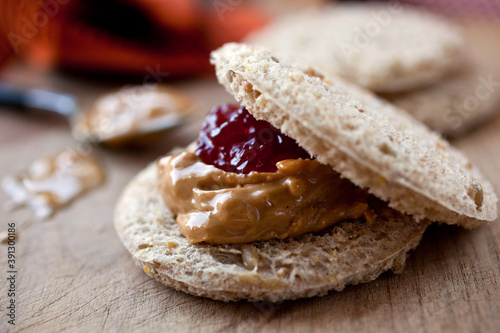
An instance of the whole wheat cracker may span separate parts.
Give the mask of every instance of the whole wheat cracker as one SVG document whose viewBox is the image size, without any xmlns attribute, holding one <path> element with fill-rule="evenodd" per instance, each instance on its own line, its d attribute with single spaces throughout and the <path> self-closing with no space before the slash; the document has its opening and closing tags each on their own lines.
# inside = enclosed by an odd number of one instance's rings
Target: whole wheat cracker
<svg viewBox="0 0 500 333">
<path fill-rule="evenodd" d="M 403 270 L 408 251 L 417 246 L 429 222 L 425 220 L 419 223 L 409 216 L 400 213 L 379 202 L 375 204 L 377 216 L 371 225 L 361 220 L 341 222 L 320 235 L 307 234 L 294 239 L 224 245 L 190 244 L 180 232 L 172 213 L 164 204 L 156 186 L 156 165 L 152 164 L 130 182 L 121 195 L 115 210 L 115 227 L 122 242 L 132 255 L 134 260 L 148 275 L 173 288 L 195 295 L 226 301 L 245 299 L 252 301 L 276 301 L 323 295 L 332 290 L 342 290 L 347 285 L 371 281 L 389 268 L 397 273 Z"/>
<path fill-rule="evenodd" d="M 500 109 L 500 94 L 485 82 L 490 81 L 491 75 L 477 55 L 470 54 L 459 70 L 432 85 L 418 89 L 399 93 L 379 95 L 407 112 L 433 129 L 450 137 L 457 137 L 494 116 Z"/>
<path fill-rule="evenodd" d="M 402 212 L 411 214 L 418 220 L 427 219 L 472 228 L 497 218 L 496 195 L 490 182 L 468 161 L 466 157 L 439 136 L 407 114 L 363 89 L 336 78 L 331 78 L 328 83 L 321 78 L 283 63 L 268 51 L 243 44 L 230 43 L 213 52 L 211 60 L 216 67 L 216 73 L 220 83 L 257 118 L 266 120 L 294 139 L 321 162 L 330 165 L 343 176 L 385 201 L 392 207 Z"/>
<path fill-rule="evenodd" d="M 279 18 L 268 26 L 248 37 L 246 42 L 264 46 L 304 64 L 315 66 L 328 76 L 340 75 L 344 78 L 377 92 L 392 92 L 405 91 L 424 86 L 437 81 L 460 65 L 464 46 L 462 37 L 458 28 L 440 17 L 409 6 L 396 6 L 392 3 L 362 4 L 352 4 L 332 5 Z"/>
</svg>

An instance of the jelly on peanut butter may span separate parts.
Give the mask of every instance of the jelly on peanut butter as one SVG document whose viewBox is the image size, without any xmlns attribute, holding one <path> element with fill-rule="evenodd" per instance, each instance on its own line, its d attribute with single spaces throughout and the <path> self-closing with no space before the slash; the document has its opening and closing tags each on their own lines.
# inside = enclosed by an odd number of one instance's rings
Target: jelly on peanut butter
<svg viewBox="0 0 500 333">
<path fill-rule="evenodd" d="M 191 244 L 203 242 L 215 244 L 242 243 L 299 236 L 306 233 L 319 231 L 343 220 L 357 219 L 363 217 L 368 208 L 365 192 L 343 178 L 329 167 L 311 159 L 288 159 L 277 163 L 277 172 L 251 172 L 247 174 L 239 174 L 225 171 L 204 163 L 190 150 L 180 153 L 166 156 L 158 161 L 158 186 L 164 202 L 176 216 L 177 222 L 181 232 Z"/>
</svg>

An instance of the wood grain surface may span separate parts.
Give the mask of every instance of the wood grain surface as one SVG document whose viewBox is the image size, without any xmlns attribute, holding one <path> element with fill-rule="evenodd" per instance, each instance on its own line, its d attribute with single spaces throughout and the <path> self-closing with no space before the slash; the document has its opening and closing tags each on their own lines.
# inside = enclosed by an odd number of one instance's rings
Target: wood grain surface
<svg viewBox="0 0 500 333">
<path fill-rule="evenodd" d="M 470 231 L 455 227 L 434 225 L 427 230 L 420 246 L 412 253 L 402 274 L 385 273 L 374 282 L 346 288 L 343 292 L 333 292 L 324 297 L 277 303 L 225 303 L 191 296 L 170 289 L 149 278 L 140 268 L 136 267 L 115 233 L 112 218 L 114 206 L 121 190 L 133 176 L 150 162 L 176 145 L 184 145 L 195 139 L 202 117 L 190 125 L 174 130 L 154 150 L 129 152 L 107 150 L 98 146 L 92 149 L 104 163 L 108 178 L 104 185 L 79 198 L 48 220 L 29 224 L 30 211 L 23 209 L 1 214 L 0 231 L 7 229 L 7 223 L 15 222 L 19 232 L 16 244 L 16 326 L 7 324 L 7 246 L 0 246 L 0 314 L 0 332 L 97 332 L 101 331 L 180 332 L 250 332 L 254 331 L 317 332 L 329 331 L 350 332 L 500 332 L 500 225 L 498 221 Z M 64 119 L 43 113 L 16 114 L 2 107 L 0 111 L 0 177 L 21 170 L 35 158 L 77 145 L 70 135 Z M 41 72 L 13 63 L 1 74 L 3 79 L 15 83 L 55 89 L 73 93 L 87 103 L 113 86 L 50 72 Z M 500 190 L 500 116 L 453 143 L 463 150 L 494 184 Z M 473 46 L 497 64 L 491 73 L 500 82 L 500 24 L 467 22 L 466 32 Z M 195 99 L 205 112 L 217 103 L 232 100 L 212 78 L 174 83 Z M 4 193 L 0 193 L 0 203 L 7 199 Z"/>
</svg>

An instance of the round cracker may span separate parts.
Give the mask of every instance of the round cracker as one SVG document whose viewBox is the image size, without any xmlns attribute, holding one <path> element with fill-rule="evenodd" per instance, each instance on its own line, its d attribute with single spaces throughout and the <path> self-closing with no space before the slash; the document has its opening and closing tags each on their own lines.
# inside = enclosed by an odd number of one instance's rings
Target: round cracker
<svg viewBox="0 0 500 333">
<path fill-rule="evenodd" d="M 293 239 L 226 245 L 190 244 L 181 234 L 171 211 L 164 205 L 156 186 L 156 165 L 150 165 L 131 181 L 120 197 L 115 210 L 115 226 L 121 240 L 136 262 L 148 275 L 173 288 L 195 295 L 226 301 L 245 299 L 253 301 L 276 301 L 323 295 L 330 290 L 342 290 L 347 284 L 355 284 L 372 280 L 388 269 L 399 272 L 404 268 L 407 252 L 417 246 L 429 222 L 425 221 L 418 223 L 412 218 L 387 207 L 381 202 L 375 203 L 377 217 L 370 225 L 363 220 L 342 222 L 320 235 L 309 234 Z"/>
<path fill-rule="evenodd" d="M 492 74 L 487 71 L 475 56 L 470 56 L 459 70 L 436 83 L 427 87 L 402 93 L 388 94 L 379 95 L 409 113 L 414 117 L 433 129 L 449 137 L 457 137 L 494 116 L 500 109 L 500 95 L 492 89 L 488 82 L 491 82 Z"/>
<path fill-rule="evenodd" d="M 457 150 L 435 133 L 399 109 L 358 87 L 333 77 L 328 83 L 318 77 L 282 63 L 268 51 L 243 44 L 230 43 L 213 52 L 211 60 L 216 67 L 216 73 L 220 83 L 257 118 L 266 120 L 293 138 L 321 162 L 330 165 L 338 172 L 360 187 L 368 189 L 371 193 L 388 202 L 390 206 L 402 212 L 412 214 L 417 220 L 428 219 L 471 228 L 488 221 L 495 220 L 497 215 L 497 197 L 490 182 Z"/>
<path fill-rule="evenodd" d="M 463 46 L 463 39 L 459 29 L 442 18 L 415 8 L 392 3 L 386 4 L 368 4 L 364 3 L 329 6 L 281 18 L 248 38 L 249 43 L 265 46 L 276 52 L 284 54 L 293 59 L 318 68 L 328 76 L 339 75 L 348 80 L 377 92 L 391 92 L 404 91 L 424 86 L 437 81 L 460 65 Z"/>
</svg>

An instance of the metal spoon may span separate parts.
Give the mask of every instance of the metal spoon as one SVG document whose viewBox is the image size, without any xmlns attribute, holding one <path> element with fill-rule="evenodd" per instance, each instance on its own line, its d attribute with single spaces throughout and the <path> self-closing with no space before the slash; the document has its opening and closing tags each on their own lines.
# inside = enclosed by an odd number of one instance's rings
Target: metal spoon
<svg viewBox="0 0 500 333">
<path fill-rule="evenodd" d="M 72 95 L 40 89 L 30 88 L 22 88 L 0 82 L 0 105 L 6 105 L 18 108 L 19 110 L 36 109 L 44 110 L 54 112 L 66 117 L 71 126 L 73 135 L 77 140 L 95 143 L 116 144 L 123 145 L 124 143 L 137 142 L 141 141 L 141 139 L 154 137 L 172 128 L 182 125 L 192 118 L 192 110 L 187 110 L 181 113 L 174 113 L 158 118 L 153 122 L 147 123 L 142 126 L 134 127 L 127 131 L 118 132 L 111 135 L 91 135 L 83 134 L 77 130 L 82 121 L 84 114 L 81 110 L 76 98 Z M 101 96 L 89 110 L 91 110 L 96 107 L 98 102 L 103 98 L 117 93 L 116 92 Z"/>
</svg>

